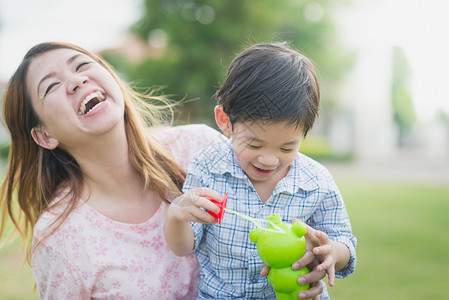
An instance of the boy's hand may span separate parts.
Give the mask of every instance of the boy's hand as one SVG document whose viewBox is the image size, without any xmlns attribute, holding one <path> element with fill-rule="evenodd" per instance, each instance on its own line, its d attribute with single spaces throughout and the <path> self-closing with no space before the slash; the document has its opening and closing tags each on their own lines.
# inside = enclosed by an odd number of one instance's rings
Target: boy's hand
<svg viewBox="0 0 449 300">
<path fill-rule="evenodd" d="M 319 300 L 320 298 L 319 296 L 323 290 L 324 286 L 320 280 L 326 276 L 326 272 L 317 270 L 317 265 L 319 265 L 319 262 L 311 250 L 306 250 L 305 254 L 296 262 L 292 266 L 292 270 L 298 270 L 306 266 L 309 268 L 310 272 L 298 278 L 298 284 L 304 285 L 306 284 L 310 284 L 310 288 L 307 290 L 299 293 L 299 299 L 308 299 Z"/>
<path fill-rule="evenodd" d="M 328 238 L 327 234 L 321 231 L 314 229 L 306 224 L 307 229 L 306 238 L 306 253 L 297 263 L 310 256 L 314 256 L 316 258 L 312 269 L 324 274 L 320 279 L 325 277 L 326 272 L 327 273 L 329 286 L 333 287 L 335 283 L 335 266 L 337 262 L 337 249 L 335 249 L 335 243 Z M 309 275 L 310 273 L 300 277 L 300 282 L 302 277 Z M 300 221 L 295 219 L 293 222 Z M 302 263 L 298 266 L 303 267 Z"/>
<path fill-rule="evenodd" d="M 309 260 L 304 258 L 305 254 L 303 257 L 294 264 L 292 268 L 295 270 L 298 270 L 307 265 L 312 271 L 307 274 L 302 276 L 298 279 L 298 283 L 302 285 L 310 284 L 310 288 L 306 291 L 303 291 L 298 294 L 299 299 L 307 299 L 320 300 L 320 295 L 324 288 L 323 284 L 320 280 L 325 277 L 326 273 L 324 272 L 320 272 L 310 267 Z M 263 265 L 260 275 L 263 276 L 267 276 L 271 266 L 264 264 Z M 318 262 L 313 254 L 311 254 L 313 264 L 318 265 Z M 306 257 L 310 257 L 309 255 Z"/>
<path fill-rule="evenodd" d="M 217 222 L 217 219 L 215 218 L 201 208 L 217 213 L 220 211 L 219 207 L 210 201 L 208 198 L 221 202 L 221 196 L 216 192 L 208 188 L 196 188 L 198 189 L 193 189 L 175 199 L 170 206 L 171 216 L 178 221 L 187 222 L 194 222 L 208 224 Z"/>
<path fill-rule="evenodd" d="M 319 231 L 315 231 L 315 236 L 319 239 L 321 246 L 313 248 L 313 253 L 319 257 L 321 264 L 317 266 L 317 271 L 326 271 L 328 275 L 328 280 L 329 286 L 333 287 L 335 283 L 335 266 L 337 262 L 337 251 L 335 248 L 334 242 L 329 239 L 326 233 Z"/>
<path fill-rule="evenodd" d="M 306 242 L 306 251 L 304 255 L 297 261 L 292 265 L 292 269 L 297 270 L 307 266 L 311 272 L 298 278 L 298 283 L 302 285 L 306 284 L 310 284 L 310 288 L 306 291 L 299 292 L 299 299 L 308 299 L 319 300 L 324 287 L 323 283 L 320 280 L 326 276 L 325 270 L 317 270 L 317 266 L 321 263 L 317 259 L 315 255 L 312 251 L 314 247 L 320 245 L 320 239 L 313 234 L 316 232 L 313 228 L 307 225 Z M 263 264 L 263 266 L 260 275 L 266 277 L 270 269 L 269 265 Z M 300 222 L 296 218 L 293 222 Z"/>
<path fill-rule="evenodd" d="M 317 267 L 320 263 L 313 251 L 314 248 L 320 245 L 320 241 L 318 237 L 315 236 L 316 230 L 305 224 L 307 228 L 307 231 L 305 236 L 306 240 L 306 251 L 304 255 L 296 262 L 292 265 L 292 269 L 298 270 L 306 266 L 309 268 L 310 272 L 298 278 L 298 283 L 303 285 L 306 284 L 310 284 L 311 287 L 307 291 L 303 291 L 299 293 L 299 299 L 309 299 L 318 300 L 320 299 L 320 295 L 324 288 L 324 284 L 320 280 L 326 276 L 326 270 L 317 269 Z M 301 222 L 294 218 L 293 222 Z"/>
</svg>

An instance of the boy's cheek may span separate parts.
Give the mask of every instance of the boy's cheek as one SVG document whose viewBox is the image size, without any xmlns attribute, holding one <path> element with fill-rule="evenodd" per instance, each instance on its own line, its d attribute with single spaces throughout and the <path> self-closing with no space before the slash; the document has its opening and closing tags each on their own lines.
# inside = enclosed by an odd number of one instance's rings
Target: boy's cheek
<svg viewBox="0 0 449 300">
<path fill-rule="evenodd" d="M 251 150 L 245 147 L 234 147 L 233 150 L 236 157 L 239 162 L 247 161 L 251 161 L 254 156 L 254 155 Z"/>
<path fill-rule="evenodd" d="M 288 166 L 292 165 L 296 157 L 296 153 L 298 152 L 295 152 L 291 154 L 286 157 L 282 160 L 282 164 Z"/>
</svg>

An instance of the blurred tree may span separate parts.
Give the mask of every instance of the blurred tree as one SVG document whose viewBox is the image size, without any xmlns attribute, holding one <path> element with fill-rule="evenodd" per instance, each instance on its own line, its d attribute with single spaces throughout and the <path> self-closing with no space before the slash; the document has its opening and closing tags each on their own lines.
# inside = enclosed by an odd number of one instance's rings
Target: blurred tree
<svg viewBox="0 0 449 300">
<path fill-rule="evenodd" d="M 141 19 L 130 30 L 148 44 L 148 55 L 136 62 L 131 62 L 117 54 L 105 53 L 104 57 L 108 60 L 129 80 L 133 81 L 139 87 L 165 86 L 164 93 L 173 95 L 177 99 L 199 99 L 184 104 L 180 118 L 184 122 L 200 122 L 214 124 L 212 111 L 215 103 L 211 98 L 224 79 L 227 67 L 235 55 L 249 45 L 260 42 L 287 41 L 314 61 L 319 73 L 320 80 L 325 87 L 322 93 L 322 108 L 331 107 L 333 100 L 327 92 L 353 64 L 355 56 L 339 45 L 331 14 L 335 1 L 269 0 L 144 0 Z M 337 1 L 343 5 L 349 1 Z"/>
<path fill-rule="evenodd" d="M 394 115 L 394 120 L 398 128 L 398 144 L 400 147 L 405 146 L 407 139 L 411 132 L 416 118 L 409 85 L 409 81 L 411 69 L 404 52 L 402 48 L 396 45 L 393 49 L 393 58 L 392 65 L 393 69 L 392 80 L 392 104 Z"/>
</svg>

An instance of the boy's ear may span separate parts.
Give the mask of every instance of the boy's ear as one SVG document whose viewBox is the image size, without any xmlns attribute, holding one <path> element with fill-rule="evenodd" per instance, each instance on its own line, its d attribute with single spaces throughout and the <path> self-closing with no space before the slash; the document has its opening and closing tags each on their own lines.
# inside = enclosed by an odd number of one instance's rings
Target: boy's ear
<svg viewBox="0 0 449 300">
<path fill-rule="evenodd" d="M 217 105 L 214 110 L 215 115 L 215 119 L 218 126 L 222 131 L 225 135 L 230 136 L 232 132 L 232 126 L 228 116 L 223 110 L 223 108 L 221 105 Z"/>
<path fill-rule="evenodd" d="M 59 142 L 58 140 L 52 137 L 45 131 L 41 128 L 35 127 L 31 129 L 31 134 L 36 144 L 46 149 L 52 150 L 56 148 L 58 146 Z"/>
</svg>

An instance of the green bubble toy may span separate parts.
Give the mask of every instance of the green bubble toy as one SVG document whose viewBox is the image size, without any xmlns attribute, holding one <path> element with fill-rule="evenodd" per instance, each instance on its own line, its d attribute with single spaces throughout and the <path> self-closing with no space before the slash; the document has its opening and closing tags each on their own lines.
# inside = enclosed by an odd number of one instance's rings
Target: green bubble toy
<svg viewBox="0 0 449 300">
<path fill-rule="evenodd" d="M 220 225 L 225 211 L 232 213 L 250 221 L 255 224 L 256 228 L 252 230 L 249 235 L 250 240 L 257 244 L 257 249 L 259 256 L 263 262 L 271 267 L 267 277 L 269 283 L 273 286 L 278 300 L 283 300 L 298 299 L 299 292 L 310 289 L 310 284 L 302 285 L 298 284 L 298 278 L 310 272 L 306 266 L 299 270 L 293 270 L 291 265 L 304 255 L 306 247 L 305 235 L 307 230 L 305 224 L 298 222 L 291 224 L 282 222 L 279 214 L 273 214 L 264 219 L 253 218 L 238 212 L 232 210 L 226 207 L 227 201 L 227 192 L 220 202 L 209 199 L 220 208 L 219 214 L 209 211 L 210 214 L 216 218 Z M 268 227 L 263 226 L 268 223 Z"/>
<path fill-rule="evenodd" d="M 305 235 L 307 230 L 305 224 L 298 222 L 291 224 L 282 222 L 279 214 L 273 214 L 267 218 L 267 222 L 270 226 L 266 229 L 256 228 L 251 231 L 249 236 L 251 241 L 257 244 L 257 250 L 259 255 L 263 262 L 271 267 L 267 279 L 275 290 L 277 299 L 283 300 L 292 299 L 298 299 L 299 292 L 309 289 L 309 284 L 301 285 L 297 282 L 299 277 L 310 272 L 307 267 L 297 270 L 292 270 L 292 264 L 304 255 L 306 247 Z"/>
</svg>

